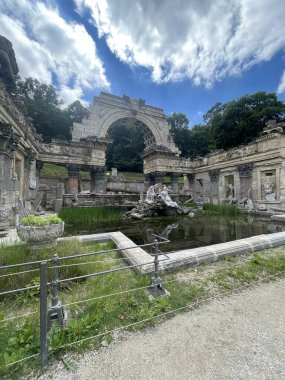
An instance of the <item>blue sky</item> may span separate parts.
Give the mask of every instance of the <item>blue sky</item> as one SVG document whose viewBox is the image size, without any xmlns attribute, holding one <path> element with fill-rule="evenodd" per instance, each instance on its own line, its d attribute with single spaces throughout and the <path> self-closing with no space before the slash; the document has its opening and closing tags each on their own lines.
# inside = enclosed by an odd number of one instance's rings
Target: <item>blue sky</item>
<svg viewBox="0 0 285 380">
<path fill-rule="evenodd" d="M 118 95 L 126 94 L 135 98 L 144 98 L 146 103 L 163 108 L 166 114 L 173 112 L 185 112 L 193 125 L 202 121 L 202 115 L 217 102 L 226 102 L 247 93 L 259 91 L 277 92 L 280 99 L 285 100 L 285 4 L 283 0 L 264 0 L 260 1 L 244 0 L 80 0 L 14 0 L 2 0 L 0 4 L 0 33 L 13 42 L 21 77 L 33 76 L 44 82 L 55 84 L 66 104 L 78 99 L 90 104 L 93 96 L 105 91 Z"/>
</svg>

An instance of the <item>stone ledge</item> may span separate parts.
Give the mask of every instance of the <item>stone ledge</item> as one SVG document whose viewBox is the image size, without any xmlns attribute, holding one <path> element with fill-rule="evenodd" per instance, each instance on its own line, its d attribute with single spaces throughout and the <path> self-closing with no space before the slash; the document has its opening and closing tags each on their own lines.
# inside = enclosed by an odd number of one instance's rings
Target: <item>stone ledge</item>
<svg viewBox="0 0 285 380">
<path fill-rule="evenodd" d="M 160 262 L 160 271 L 164 272 L 172 271 L 182 267 L 198 265 L 204 262 L 214 262 L 227 256 L 238 256 L 244 254 L 250 254 L 254 252 L 275 247 L 280 246 L 285 244 L 285 232 L 279 232 L 266 235 L 259 235 L 248 238 L 196 248 L 177 251 L 167 254 L 170 260 L 165 260 L 165 257 L 161 256 L 163 261 Z M 139 274 L 144 274 L 153 272 L 154 268 L 152 262 L 154 258 L 142 248 L 138 246 L 130 239 L 118 230 L 117 232 L 101 233 L 60 238 L 58 241 L 63 241 L 69 239 L 75 238 L 82 242 L 90 242 L 94 241 L 101 242 L 112 240 L 121 251 L 123 256 L 130 265 L 140 265 L 133 269 Z M 0 239 L 0 243 L 10 245 L 20 242 L 16 234 L 12 234 L 7 238 Z"/>
</svg>

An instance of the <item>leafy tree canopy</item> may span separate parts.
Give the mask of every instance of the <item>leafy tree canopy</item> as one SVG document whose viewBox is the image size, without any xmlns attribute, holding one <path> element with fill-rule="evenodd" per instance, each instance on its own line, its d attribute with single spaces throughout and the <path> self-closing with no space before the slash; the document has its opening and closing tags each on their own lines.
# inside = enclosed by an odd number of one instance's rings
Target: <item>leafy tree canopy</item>
<svg viewBox="0 0 285 380">
<path fill-rule="evenodd" d="M 185 114 L 181 113 L 177 113 L 173 112 L 172 115 L 167 118 L 167 120 L 171 127 L 171 132 L 175 132 L 177 130 L 187 130 L 189 127 L 189 120 Z"/>
<path fill-rule="evenodd" d="M 207 126 L 211 128 L 215 144 L 217 148 L 228 149 L 243 144 L 247 144 L 260 134 L 265 125 L 266 121 L 273 119 L 280 121 L 285 121 L 285 103 L 277 99 L 276 93 L 259 92 L 249 95 L 245 95 L 240 98 L 224 104 L 218 103 L 207 112 L 204 116 L 204 120 Z"/>
<path fill-rule="evenodd" d="M 175 142 L 180 149 L 182 157 L 188 157 L 203 156 L 215 149 L 227 149 L 248 143 L 259 136 L 267 121 L 273 119 L 280 121 L 285 121 L 285 104 L 277 98 L 275 93 L 259 92 L 249 95 L 245 95 L 238 99 L 223 104 L 219 102 L 209 109 L 203 117 L 204 124 L 195 125 L 189 130 L 186 115 L 179 113 L 171 115 L 168 119 Z"/>
<path fill-rule="evenodd" d="M 32 78 L 20 79 L 17 80 L 17 93 L 25 97 L 26 101 L 25 102 L 29 116 L 33 119 L 33 124 L 39 134 L 42 134 L 44 140 L 49 142 L 52 138 L 69 139 L 70 137 L 70 129 L 74 121 L 80 121 L 87 112 L 86 108 L 77 100 L 64 109 L 61 108 L 63 103 L 58 94 L 54 86 L 50 84 L 45 84 L 40 82 L 36 79 Z"/>
<path fill-rule="evenodd" d="M 144 144 L 144 138 L 142 130 L 136 126 L 121 124 L 123 125 L 117 125 L 109 130 L 109 135 L 113 140 L 113 144 L 109 148 L 107 152 L 107 157 L 106 161 L 108 168 L 115 167 L 122 171 L 126 171 L 143 172 L 143 163 L 142 156 L 145 145 Z"/>
</svg>

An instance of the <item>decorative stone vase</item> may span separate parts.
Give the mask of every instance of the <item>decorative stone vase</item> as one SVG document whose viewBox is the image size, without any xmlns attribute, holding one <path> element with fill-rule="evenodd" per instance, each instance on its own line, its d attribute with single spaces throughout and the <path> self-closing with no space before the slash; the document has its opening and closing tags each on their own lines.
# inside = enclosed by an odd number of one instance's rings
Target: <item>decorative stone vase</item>
<svg viewBox="0 0 285 380">
<path fill-rule="evenodd" d="M 37 226 L 27 226 L 19 224 L 16 227 L 19 238 L 29 244 L 31 249 L 35 250 L 43 248 L 50 248 L 56 246 L 58 237 L 61 237 L 64 231 L 64 222 L 56 224 L 48 224 L 50 225 L 35 227 Z"/>
</svg>

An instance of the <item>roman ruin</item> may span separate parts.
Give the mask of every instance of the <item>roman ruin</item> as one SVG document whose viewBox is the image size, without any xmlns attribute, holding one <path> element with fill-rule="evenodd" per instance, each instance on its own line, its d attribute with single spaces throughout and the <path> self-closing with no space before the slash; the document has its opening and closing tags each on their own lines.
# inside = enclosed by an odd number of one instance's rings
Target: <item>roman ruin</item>
<svg viewBox="0 0 285 380">
<path fill-rule="evenodd" d="M 59 210 L 62 206 L 108 204 L 129 200 L 138 201 L 140 193 L 144 192 L 152 185 L 161 184 L 165 175 L 170 176 L 172 194 L 182 194 L 196 202 L 234 203 L 249 210 L 267 211 L 276 208 L 285 206 L 285 123 L 268 122 L 261 136 L 247 145 L 224 151 L 215 151 L 204 157 L 197 157 L 193 160 L 180 157 L 180 151 L 174 144 L 167 119 L 162 109 L 147 105 L 143 99 L 132 99 L 126 95 L 120 97 L 102 92 L 99 96 L 94 97 L 88 116 L 79 123 L 74 123 L 72 130 L 72 141 L 54 140 L 50 143 L 44 143 L 33 127 L 32 120 L 27 116 L 24 100 L 15 93 L 15 78 L 18 73 L 18 68 L 12 45 L 6 38 L 0 37 L 0 185 L 0 234 L 5 235 L 10 226 L 15 226 L 21 213 L 37 210 L 42 201 L 44 189 L 40 188 L 39 173 L 44 162 L 65 164 L 68 170 L 68 178 L 65 183 L 53 187 L 48 196 L 49 207 L 54 210 Z M 108 130 L 123 122 L 140 127 L 144 131 L 145 149 L 143 157 L 145 181 L 143 185 L 134 184 L 122 187 L 117 179 L 108 188 L 105 165 L 107 148 L 112 142 L 108 135 Z M 84 192 L 79 180 L 79 173 L 82 169 L 90 171 L 91 178 L 90 191 Z M 183 176 L 187 179 L 183 189 L 178 188 L 178 179 Z"/>
</svg>

